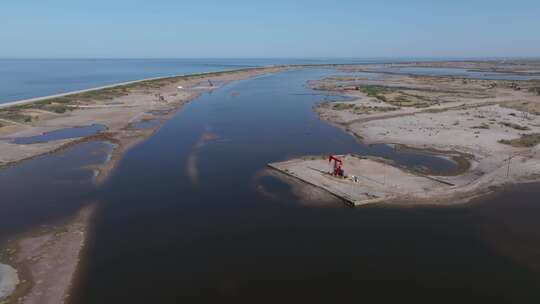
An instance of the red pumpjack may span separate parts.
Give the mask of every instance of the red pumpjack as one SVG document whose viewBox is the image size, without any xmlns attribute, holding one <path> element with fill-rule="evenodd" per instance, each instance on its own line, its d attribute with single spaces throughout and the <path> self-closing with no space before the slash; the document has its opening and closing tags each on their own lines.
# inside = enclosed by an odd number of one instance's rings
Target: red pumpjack
<svg viewBox="0 0 540 304">
<path fill-rule="evenodd" d="M 338 177 L 344 177 L 345 174 L 343 168 L 342 169 L 343 163 L 343 161 L 332 155 L 329 155 L 328 160 L 329 158 L 329 162 L 330 162 L 334 161 L 334 165 L 332 175 Z"/>
</svg>

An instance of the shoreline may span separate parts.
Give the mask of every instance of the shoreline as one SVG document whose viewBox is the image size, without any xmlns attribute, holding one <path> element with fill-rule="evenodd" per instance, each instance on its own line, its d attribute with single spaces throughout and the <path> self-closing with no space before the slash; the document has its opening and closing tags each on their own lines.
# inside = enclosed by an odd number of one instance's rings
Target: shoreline
<svg viewBox="0 0 540 304">
<path fill-rule="evenodd" d="M 128 150 L 151 137 L 168 120 L 181 110 L 185 104 L 192 101 L 205 92 L 209 92 L 230 82 L 255 77 L 262 74 L 281 72 L 288 67 L 268 67 L 266 68 L 243 69 L 207 74 L 197 74 L 146 81 L 142 80 L 126 85 L 118 85 L 104 89 L 95 89 L 84 92 L 82 96 L 77 97 L 78 93 L 71 93 L 62 97 L 74 97 L 66 102 L 74 109 L 66 113 L 43 113 L 43 109 L 26 108 L 16 109 L 25 113 L 35 111 L 39 118 L 31 124 L 23 126 L 13 126 L 18 136 L 30 136 L 63 127 L 84 124 L 98 119 L 108 128 L 105 132 L 77 139 L 55 142 L 50 146 L 44 146 L 42 152 L 29 157 L 35 157 L 48 153 L 56 153 L 79 143 L 92 140 L 102 140 L 110 142 L 113 146 L 109 159 L 106 163 L 90 167 L 98 172 L 94 182 L 99 186 L 104 183 Z M 14 303 L 27 294 L 32 293 L 33 283 L 25 278 L 25 285 L 16 291 L 13 298 L 6 303 Z M 158 119 L 161 123 L 149 129 L 136 129 L 131 124 L 145 119 Z M 349 125 L 344 125 L 347 132 L 352 132 L 361 142 L 376 142 L 377 133 L 365 137 L 358 133 Z M 77 248 L 66 251 L 72 253 L 77 251 L 77 260 L 84 249 L 85 238 Z M 79 263 L 72 265 L 69 287 L 76 280 L 75 276 Z M 415 149 L 423 150 L 422 146 L 396 141 L 396 143 Z M 103 99 L 100 95 L 83 95 L 89 92 L 96 93 L 102 91 L 110 95 Z M 11 165 L 30 158 L 26 157 L 15 161 L 0 164 L 0 169 L 6 165 Z M 340 126 L 340 121 L 327 120 L 319 111 L 320 118 Z M 121 89 L 126 86 L 130 87 L 127 93 L 109 88 Z M 68 287 L 62 296 L 63 302 L 70 291 Z M 361 123 L 389 119 L 387 116 Z M 419 179 L 413 174 L 405 172 L 408 178 Z M 452 181 L 456 176 L 443 176 L 442 178 Z M 59 97 L 49 97 L 32 103 L 54 99 Z M 22 269 L 21 273 L 27 272 L 31 275 L 32 269 Z M 209 80 L 215 81 L 217 85 L 206 85 Z M 425 181 L 425 185 L 434 185 L 435 181 Z M 89 221 L 85 224 L 81 229 L 87 230 Z M 183 89 L 178 91 L 178 84 L 182 85 Z M 24 145 L 12 145 L 17 148 L 24 147 Z M 406 115 L 402 117 L 414 116 L 416 113 Z M 436 146 L 430 147 L 436 150 L 441 147 Z M 331 65 L 320 65 L 319 67 L 328 67 Z M 94 212 L 88 211 L 90 218 Z M 35 238 L 31 244 L 38 243 Z M 485 190 L 492 190 L 488 186 Z M 340 93 L 346 94 L 347 90 Z M 23 242 L 22 237 L 18 242 Z"/>
<path fill-rule="evenodd" d="M 0 109 L 30 104 L 60 97 L 64 97 L 77 94 L 97 91 L 107 89 L 114 88 L 136 84 L 148 81 L 164 80 L 165 79 L 187 77 L 220 73 L 234 72 L 253 69 L 284 67 L 286 66 L 277 65 L 276 66 L 244 68 L 240 69 L 230 69 L 189 74 L 177 74 L 165 76 L 161 76 L 145 78 L 122 82 L 113 83 L 100 86 L 77 90 L 70 91 L 62 93 L 48 95 L 22 99 L 18 100 L 8 101 L 0 104 Z"/>
<path fill-rule="evenodd" d="M 220 73 L 224 73 L 245 71 L 262 69 L 283 68 L 295 68 L 326 67 L 349 66 L 350 64 L 293 64 L 289 65 L 275 65 L 255 67 L 251 67 L 236 69 L 229 69 L 187 74 L 177 74 L 145 78 L 134 80 L 114 83 L 83 89 L 48 95 L 14 100 L 7 101 L 0 104 L 0 109 L 20 106 L 39 102 L 61 97 L 67 97 L 71 95 L 98 91 L 106 89 L 114 88 L 136 84 L 148 81 L 165 80 L 165 79 L 198 76 L 202 76 Z M 353 65 L 361 65 L 363 64 L 351 64 Z"/>
<path fill-rule="evenodd" d="M 334 68 L 338 67 L 345 68 L 345 72 L 350 68 L 365 66 L 378 65 L 375 63 L 365 62 L 363 63 L 324 63 L 316 64 L 280 64 L 265 66 L 256 66 L 237 69 L 228 69 L 187 74 L 175 74 L 163 76 L 159 76 L 112 83 L 89 88 L 42 96 L 12 100 L 0 104 L 0 109 L 29 104 L 54 98 L 63 97 L 75 94 L 83 93 L 118 87 L 127 85 L 136 84 L 141 82 L 180 77 L 187 77 L 195 75 L 201 75 L 255 69 L 278 68 L 308 68 L 327 67 Z M 476 64 L 497 62 L 505 58 L 494 59 L 480 59 L 462 60 L 458 59 L 452 60 L 401 61 L 388 61 L 385 65 L 411 66 L 426 67 L 444 67 L 443 63 L 463 63 Z M 502 71 L 492 72 L 476 68 L 452 67 L 456 69 L 466 69 L 469 71 L 489 72 L 513 75 L 534 76 L 540 75 L 540 71 L 536 73 L 515 71 Z M 413 76 L 427 76 L 408 73 L 399 73 L 388 71 L 358 70 L 367 73 L 375 73 Z M 457 77 L 455 76 L 449 76 L 441 75 L 441 77 Z M 529 60 L 516 58 L 515 60 Z"/>
<path fill-rule="evenodd" d="M 85 169 L 94 170 L 97 174 L 92 181 L 98 187 L 104 183 L 114 170 L 127 151 L 148 139 L 156 132 L 186 104 L 196 99 L 202 94 L 221 87 L 231 82 L 250 78 L 265 74 L 281 72 L 287 68 L 266 67 L 268 68 L 243 69 L 206 74 L 198 74 L 147 81 L 138 81 L 135 85 L 148 84 L 142 88 L 135 88 L 126 95 L 114 96 L 110 99 L 106 99 L 105 103 L 126 103 L 127 107 L 117 108 L 94 109 L 82 108 L 63 115 L 47 115 L 35 125 L 19 127 L 27 130 L 18 130 L 15 134 L 27 133 L 40 134 L 49 131 L 51 125 L 65 126 L 81 124 L 80 120 L 102 119 L 106 121 L 107 130 L 101 133 L 74 139 L 56 141 L 32 155 L 9 162 L 0 163 L 0 170 L 5 166 L 11 166 L 28 159 L 52 153 L 57 153 L 78 144 L 90 141 L 107 141 L 113 146 L 105 163 L 93 165 Z M 11 242 L 17 249 L 11 252 L 9 261 L 19 273 L 22 279 L 13 293 L 0 304 L 23 303 L 65 303 L 78 279 L 74 276 L 78 270 L 80 256 L 84 249 L 86 239 L 82 238 L 88 229 L 96 208 L 85 207 L 72 219 L 58 227 L 17 236 Z M 150 118 L 158 120 L 158 124 L 146 129 L 136 129 L 132 123 Z M 57 257 L 61 253 L 69 255 L 70 263 L 62 263 L 56 267 L 48 267 L 65 259 Z M 155 94 L 163 95 L 165 100 L 155 100 Z M 154 82 L 166 81 L 164 85 L 156 86 Z M 57 275 L 57 279 L 51 280 L 48 275 Z M 40 250 L 38 259 L 32 253 Z M 217 83 L 210 86 L 206 85 L 206 81 Z M 101 100 L 94 100 L 94 104 L 101 104 Z M 180 92 L 177 88 L 179 83 L 183 88 Z M 68 231 L 64 233 L 58 233 L 58 229 Z M 25 146 L 13 144 L 16 148 Z M 98 92 L 104 89 L 98 89 L 91 92 Z M 62 244 L 60 247 L 50 244 Z"/>
<path fill-rule="evenodd" d="M 87 202 L 77 213 L 67 218 L 47 225 L 34 228 L 15 236 L 7 242 L 7 247 L 4 251 L 5 259 L 4 263 L 16 269 L 19 281 L 14 291 L 0 303 L 4 304 L 19 303 L 28 304 L 51 303 L 65 303 L 73 284 L 80 259 L 86 243 L 88 229 L 97 208 L 96 202 Z"/>
<path fill-rule="evenodd" d="M 96 134 L 119 138 L 135 137 L 139 133 L 146 133 L 147 130 L 139 130 L 131 127 L 131 123 L 147 119 L 155 119 L 164 122 L 168 113 L 172 112 L 201 94 L 218 88 L 231 81 L 262 74 L 285 70 L 287 67 L 267 67 L 232 70 L 156 78 L 150 80 L 146 79 L 103 87 L 63 94 L 18 101 L 14 104 L 0 104 L 0 151 L 0 168 L 12 164 L 41 155 L 58 151 L 91 137 L 94 135 L 54 140 L 26 145 L 12 143 L 10 139 L 43 135 L 49 132 L 94 124 L 100 124 L 106 126 L 106 131 Z"/>
<path fill-rule="evenodd" d="M 178 75 L 164 76 L 158 77 L 154 77 L 136 80 L 116 83 L 84 89 L 49 95 L 29 98 L 4 102 L 5 103 L 0 103 L 0 109 L 29 104 L 50 99 L 72 95 L 82 93 L 97 91 L 122 86 L 139 83 L 145 81 L 150 81 L 164 79 L 174 77 L 179 77 L 188 76 L 189 74 L 184 75 L 180 74 Z"/>
<path fill-rule="evenodd" d="M 391 75 L 374 71 L 370 73 L 383 75 L 373 79 L 354 76 L 333 76 L 320 80 L 309 81 L 308 85 L 315 90 L 325 91 L 347 96 L 352 99 L 322 102 L 313 109 L 322 120 L 349 133 L 363 144 L 394 144 L 408 150 L 439 155 L 453 160 L 459 167 L 456 173 L 432 174 L 421 171 L 415 172 L 393 165 L 389 166 L 365 159 L 359 160 L 346 154 L 345 170 L 359 175 L 363 180 L 359 182 L 338 179 L 322 173 L 328 171 L 322 157 L 301 157 L 282 162 L 269 164 L 271 168 L 323 189 L 348 201 L 353 205 L 385 202 L 391 199 L 391 204 L 410 205 L 437 205 L 462 204 L 504 186 L 540 181 L 540 141 L 536 141 L 536 135 L 540 133 L 540 98 L 537 92 L 540 81 L 532 80 L 511 80 L 462 79 L 451 76 Z M 392 190 L 382 186 L 387 179 L 392 180 L 396 188 Z M 428 180 L 444 183 L 448 187 L 439 187 Z M 424 176 L 423 181 L 409 174 Z M 392 175 L 380 174 L 393 169 Z"/>
<path fill-rule="evenodd" d="M 231 72 L 254 69 L 279 68 L 292 68 L 341 67 L 345 72 L 354 71 L 355 67 L 378 65 L 375 63 L 367 63 L 348 63 L 304 64 L 283 64 L 264 66 L 258 66 L 236 69 L 229 69 L 188 74 L 177 74 L 144 78 L 135 80 L 117 82 L 83 89 L 48 95 L 7 101 L 0 104 L 0 109 L 29 104 L 50 99 L 83 93 L 124 86 L 149 81 L 159 80 L 171 78 L 186 77 L 197 75 L 201 75 Z M 445 68 L 444 63 L 454 63 L 458 64 L 463 63 L 475 64 L 490 63 L 501 61 L 501 59 L 463 60 L 455 59 L 457 60 L 447 60 L 439 61 L 435 60 L 419 61 L 399 61 L 384 63 L 386 65 L 394 65 L 406 67 L 426 67 Z M 525 72 L 508 70 L 502 71 L 497 71 L 483 70 L 478 68 L 457 66 L 447 68 L 454 69 L 465 69 L 468 71 L 489 72 L 499 74 L 531 76 L 540 76 L 540 71 L 536 72 Z M 402 72 L 367 70 L 361 69 L 360 72 L 379 74 L 402 75 L 413 77 L 429 77 L 431 76 Z M 432 77 L 443 77 L 464 78 L 460 76 L 444 75 L 438 75 Z M 525 80 L 516 80 L 520 82 Z M 526 60 L 524 59 L 515 59 L 518 60 Z"/>
</svg>

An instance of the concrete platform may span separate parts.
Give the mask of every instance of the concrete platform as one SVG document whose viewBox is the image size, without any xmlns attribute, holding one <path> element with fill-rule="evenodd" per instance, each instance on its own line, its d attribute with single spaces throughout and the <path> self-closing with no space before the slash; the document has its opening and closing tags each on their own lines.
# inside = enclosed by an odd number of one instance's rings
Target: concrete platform
<svg viewBox="0 0 540 304">
<path fill-rule="evenodd" d="M 415 194 L 421 194 L 425 197 L 426 192 L 442 190 L 450 186 L 434 179 L 424 176 L 393 166 L 381 159 L 371 158 L 365 158 L 353 155 L 342 155 L 338 157 L 344 160 L 344 169 L 348 178 L 335 177 L 329 174 L 332 168 L 326 156 L 314 157 L 307 157 L 276 163 L 272 163 L 267 166 L 294 177 L 314 186 L 321 188 L 342 199 L 351 206 L 357 206 L 382 202 L 394 199 L 401 199 L 414 198 Z M 351 177 L 357 176 L 357 182 Z"/>
</svg>

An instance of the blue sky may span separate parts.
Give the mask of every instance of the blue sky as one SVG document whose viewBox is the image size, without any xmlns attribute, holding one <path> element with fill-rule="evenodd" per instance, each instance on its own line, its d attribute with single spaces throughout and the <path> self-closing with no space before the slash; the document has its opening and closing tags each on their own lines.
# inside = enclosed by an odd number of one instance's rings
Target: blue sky
<svg viewBox="0 0 540 304">
<path fill-rule="evenodd" d="M 0 57 L 80 57 L 84 58 L 107 57 L 137 58 L 160 57 L 373 57 L 493 57 L 540 56 L 540 0 L 489 1 L 479 0 L 430 1 L 426 0 L 385 0 L 373 1 L 333 0 L 287 1 L 283 0 L 263 1 L 232 0 L 224 1 L 205 0 L 189 1 L 157 0 L 107 0 L 78 1 L 74 0 L 3 0 L 0 9 Z"/>
</svg>

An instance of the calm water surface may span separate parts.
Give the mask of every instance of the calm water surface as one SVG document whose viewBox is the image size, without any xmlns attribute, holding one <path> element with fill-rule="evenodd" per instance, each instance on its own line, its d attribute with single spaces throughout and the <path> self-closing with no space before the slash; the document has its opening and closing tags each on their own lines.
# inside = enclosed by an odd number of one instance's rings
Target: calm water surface
<svg viewBox="0 0 540 304">
<path fill-rule="evenodd" d="M 305 88 L 305 81 L 326 76 L 334 72 L 325 70 L 295 70 L 288 72 L 230 84 L 187 105 L 151 138 L 129 152 L 106 184 L 98 190 L 91 182 L 92 172 L 82 168 L 106 160 L 110 145 L 100 142 L 84 143 L 57 154 L 40 157 L 0 170 L 0 243 L 11 235 L 64 218 L 74 213 L 88 200 L 99 200 L 100 204 L 83 263 L 83 272 L 72 303 L 319 303 L 398 302 L 441 303 L 471 302 L 486 303 L 537 303 L 540 299 L 540 210 L 538 185 L 525 185 L 513 188 L 469 206 L 446 208 L 394 208 L 377 206 L 351 209 L 336 201 L 330 201 L 322 208 L 301 203 L 285 183 L 270 177 L 259 177 L 267 163 L 301 155 L 349 152 L 390 157 L 402 165 L 427 167 L 441 171 L 454 170 L 455 164 L 433 156 L 402 153 L 384 145 L 366 146 L 358 143 L 352 136 L 319 120 L 311 107 L 328 96 Z M 269 197 L 257 191 L 260 184 L 277 196 Z"/>
<path fill-rule="evenodd" d="M 106 126 L 99 124 L 92 124 L 92 125 L 77 127 L 67 128 L 56 130 L 39 135 L 26 137 L 18 137 L 13 139 L 13 142 L 17 144 L 29 144 L 42 143 L 50 141 L 83 137 L 95 135 L 106 130 Z"/>
<path fill-rule="evenodd" d="M 61 153 L 41 156 L 0 170 L 0 191 L 1 195 L 0 202 L 0 244 L 11 236 L 59 220 L 73 214 L 88 200 L 93 198 L 96 189 L 92 182 L 94 171 L 83 169 L 90 165 L 102 163 L 107 160 L 108 155 L 112 148 L 109 143 L 101 142 L 90 142 L 74 146 Z"/>
<path fill-rule="evenodd" d="M 244 68 L 286 64 L 338 64 L 361 63 L 392 63 L 416 61 L 429 61 L 448 60 L 444 58 L 322 58 L 307 58 L 303 59 L 293 58 L 258 59 L 162 59 L 4 59 L 0 59 L 0 103 L 50 95 L 91 88 L 105 85 L 154 77 L 167 76 Z"/>
<path fill-rule="evenodd" d="M 146 78 L 217 71 L 282 64 L 314 64 L 337 63 L 351 63 L 374 62 L 378 59 L 367 60 L 363 59 L 290 59 L 284 58 L 282 59 L 0 59 L 0 103 L 85 89 L 111 84 L 142 79 Z M 393 59 L 400 61 L 405 59 Z"/>
<path fill-rule="evenodd" d="M 536 269 L 540 244 L 538 240 L 539 223 L 535 220 L 540 213 L 536 203 L 540 190 L 533 186 L 492 198 L 488 202 L 466 207 L 442 208 L 403 208 L 373 207 L 350 209 L 338 202 L 329 202 L 326 209 L 301 204 L 284 183 L 269 177 L 257 180 L 258 173 L 269 163 L 300 155 L 350 152 L 391 157 L 403 165 L 431 167 L 442 171 L 451 169 L 456 165 L 437 157 L 400 153 L 386 146 L 367 146 L 357 143 L 353 137 L 320 121 L 311 108 L 323 98 L 304 87 L 306 81 L 327 76 L 328 70 L 296 70 L 290 72 L 234 83 L 188 104 L 150 139 L 127 154 L 109 181 L 95 196 L 101 202 L 92 237 L 88 245 L 81 282 L 73 299 L 74 303 L 295 303 L 423 302 L 536 303 L 540 298 L 540 276 Z M 277 198 L 266 197 L 257 191 L 258 182 L 279 194 Z M 522 256 L 511 248 L 527 248 Z M 513 226 L 523 218 L 527 224 Z"/>
<path fill-rule="evenodd" d="M 160 122 L 158 119 L 153 119 L 149 120 L 144 120 L 131 123 L 131 127 L 135 129 L 148 129 L 153 128 L 159 126 Z"/>
</svg>

